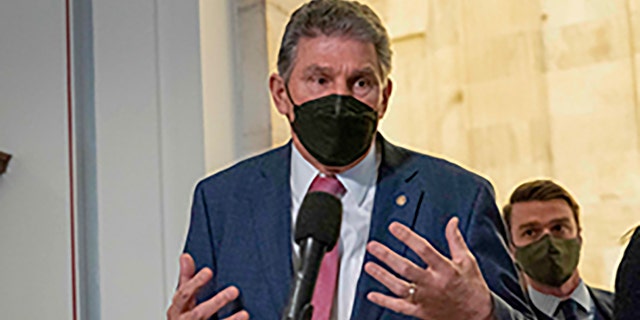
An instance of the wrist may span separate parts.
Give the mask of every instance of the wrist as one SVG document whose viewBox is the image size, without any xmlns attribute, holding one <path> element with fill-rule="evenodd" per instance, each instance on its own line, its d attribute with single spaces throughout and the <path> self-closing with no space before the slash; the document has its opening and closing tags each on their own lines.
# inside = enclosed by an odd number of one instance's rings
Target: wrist
<svg viewBox="0 0 640 320">
<path fill-rule="evenodd" d="M 475 318 L 473 319 L 482 320 L 495 320 L 494 313 L 495 306 L 493 296 L 489 291 L 488 297 L 489 296 L 488 302 L 484 302 L 479 306 L 478 311 Z"/>
</svg>

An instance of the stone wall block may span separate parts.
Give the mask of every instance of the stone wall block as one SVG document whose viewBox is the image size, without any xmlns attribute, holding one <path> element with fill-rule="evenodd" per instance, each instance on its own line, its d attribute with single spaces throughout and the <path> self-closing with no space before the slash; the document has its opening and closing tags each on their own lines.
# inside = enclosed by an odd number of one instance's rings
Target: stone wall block
<svg viewBox="0 0 640 320">
<path fill-rule="evenodd" d="M 540 0 L 541 8 L 544 15 L 545 27 L 553 28 L 610 18 L 617 15 L 621 15 L 627 12 L 627 0 Z"/>
<path fill-rule="evenodd" d="M 505 35 L 530 31 L 539 29 L 541 8 L 538 1 L 487 0 L 479 1 L 467 0 L 464 3 L 463 20 L 465 36 L 468 41 L 480 41 L 485 38 L 500 35 Z"/>
<path fill-rule="evenodd" d="M 629 58 L 630 54 L 629 27 L 627 16 L 623 14 L 604 20 L 589 21 L 553 29 L 549 28 L 545 30 L 544 45 L 546 54 L 545 59 L 545 70 L 552 72 L 558 70 L 564 70 L 594 64 L 615 61 Z"/>
<path fill-rule="evenodd" d="M 566 115 L 596 115 L 609 113 L 613 111 L 629 112 L 633 110 L 636 102 L 634 96 L 633 69 L 630 58 L 610 62 L 594 64 L 569 70 L 552 72 L 547 74 L 548 96 L 551 114 L 559 116 Z M 634 131 L 635 128 L 628 128 Z"/>
<path fill-rule="evenodd" d="M 512 77 L 498 80 L 468 85 L 466 98 L 469 105 L 470 119 L 471 126 L 476 127 L 481 127 L 496 123 L 512 122 L 516 124 L 520 121 L 528 121 L 530 118 L 538 116 L 546 112 L 544 108 L 546 101 L 540 96 L 536 87 L 542 81 L 541 77 Z"/>
</svg>

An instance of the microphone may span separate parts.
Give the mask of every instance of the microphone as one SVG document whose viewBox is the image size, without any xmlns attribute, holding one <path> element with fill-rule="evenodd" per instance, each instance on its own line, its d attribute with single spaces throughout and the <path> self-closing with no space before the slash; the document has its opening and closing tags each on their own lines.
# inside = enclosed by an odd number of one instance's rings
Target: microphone
<svg viewBox="0 0 640 320">
<path fill-rule="evenodd" d="M 303 200 L 298 215 L 295 228 L 294 240 L 300 247 L 300 264 L 294 275 L 294 280 L 290 289 L 289 301 L 281 320 L 308 320 L 312 318 L 313 308 L 311 301 L 322 260 L 326 252 L 331 251 L 338 241 L 342 216 L 342 203 L 336 196 L 322 191 L 315 191 L 307 194 Z"/>
</svg>

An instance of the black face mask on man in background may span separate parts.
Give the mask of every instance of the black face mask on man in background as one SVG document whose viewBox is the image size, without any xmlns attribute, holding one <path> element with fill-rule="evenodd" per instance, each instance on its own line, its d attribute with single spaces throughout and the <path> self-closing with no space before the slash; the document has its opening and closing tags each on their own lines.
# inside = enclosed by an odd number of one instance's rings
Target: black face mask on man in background
<svg viewBox="0 0 640 320">
<path fill-rule="evenodd" d="M 328 166 L 345 166 L 352 163 L 364 155 L 371 145 L 377 129 L 378 115 L 375 110 L 352 96 L 333 94 L 308 101 L 300 105 L 294 104 L 287 87 L 287 94 L 294 107 L 295 118 L 291 125 L 298 138 L 307 151 L 322 164 Z"/>
</svg>

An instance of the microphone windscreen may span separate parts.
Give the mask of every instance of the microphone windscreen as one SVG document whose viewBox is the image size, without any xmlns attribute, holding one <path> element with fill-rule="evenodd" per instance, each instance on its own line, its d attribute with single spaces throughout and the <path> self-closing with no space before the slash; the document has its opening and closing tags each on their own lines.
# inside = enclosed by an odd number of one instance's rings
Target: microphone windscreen
<svg viewBox="0 0 640 320">
<path fill-rule="evenodd" d="M 339 237 L 342 217 L 342 202 L 335 196 L 325 192 L 309 192 L 305 197 L 300 207 L 296 222 L 294 238 L 295 242 L 299 244 L 305 239 L 310 237 L 318 241 L 327 246 L 327 251 L 333 249 Z"/>
</svg>

